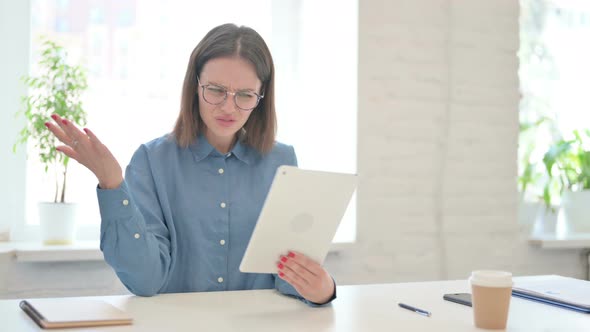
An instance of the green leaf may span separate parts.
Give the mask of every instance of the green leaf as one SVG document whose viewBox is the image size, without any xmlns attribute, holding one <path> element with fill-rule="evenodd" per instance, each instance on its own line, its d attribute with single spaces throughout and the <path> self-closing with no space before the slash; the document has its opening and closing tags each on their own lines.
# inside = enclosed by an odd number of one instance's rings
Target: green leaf
<svg viewBox="0 0 590 332">
<path fill-rule="evenodd" d="M 552 174 L 552 169 L 554 164 L 568 152 L 571 146 L 571 141 L 559 141 L 554 145 L 550 147 L 550 149 L 544 154 L 543 161 L 546 167 L 546 169 L 550 177 Z"/>
<path fill-rule="evenodd" d="M 544 116 L 533 122 L 524 123 L 520 123 L 520 131 L 522 132 L 526 131 L 530 129 L 537 128 L 543 123 L 551 121 L 550 117 Z"/>
</svg>

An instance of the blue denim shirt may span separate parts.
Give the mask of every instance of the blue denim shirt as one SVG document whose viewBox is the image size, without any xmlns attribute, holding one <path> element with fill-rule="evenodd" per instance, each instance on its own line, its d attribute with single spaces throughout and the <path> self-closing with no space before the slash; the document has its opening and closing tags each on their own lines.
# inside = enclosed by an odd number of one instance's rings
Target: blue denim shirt
<svg viewBox="0 0 590 332">
<path fill-rule="evenodd" d="M 294 149 L 278 142 L 269 154 L 262 156 L 254 149 L 238 142 L 228 154 L 220 154 L 202 135 L 188 148 L 180 148 L 173 139 L 167 135 L 139 146 L 126 169 L 125 179 L 118 189 L 107 190 L 97 189 L 101 218 L 101 241 L 100 246 L 106 261 L 115 271 L 122 282 L 132 293 L 143 296 L 149 296 L 159 293 L 261 289 L 275 288 L 282 293 L 304 300 L 291 285 L 273 274 L 241 273 L 238 268 L 276 171 L 280 165 L 297 165 Z"/>
</svg>

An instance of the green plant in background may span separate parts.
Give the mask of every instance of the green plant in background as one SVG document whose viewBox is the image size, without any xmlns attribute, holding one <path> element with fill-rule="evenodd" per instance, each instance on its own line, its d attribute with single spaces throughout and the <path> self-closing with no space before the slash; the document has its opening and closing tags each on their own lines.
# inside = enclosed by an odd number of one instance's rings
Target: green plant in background
<svg viewBox="0 0 590 332">
<path fill-rule="evenodd" d="M 518 159 L 519 165 L 518 186 L 524 201 L 536 200 L 545 204 L 545 212 L 556 212 L 555 207 L 561 204 L 564 191 L 579 191 L 590 189 L 588 181 L 590 169 L 588 152 L 590 132 L 584 127 L 579 131 L 564 131 L 561 125 L 566 124 L 560 121 L 560 110 L 569 107 L 556 93 L 567 80 L 562 80 L 563 61 L 568 58 L 558 51 L 562 45 L 549 36 L 553 36 L 555 27 L 562 29 L 581 29 L 586 27 L 572 23 L 571 15 L 563 13 L 568 10 L 576 15 L 584 12 L 564 4 L 557 4 L 547 1 L 521 0 L 520 32 L 519 65 L 520 90 L 522 95 L 519 110 L 520 129 Z M 571 98 L 566 99 L 571 103 Z"/>
<path fill-rule="evenodd" d="M 524 201 L 543 201 L 543 189 L 547 178 L 542 160 L 546 148 L 561 137 L 552 100 L 552 93 L 555 89 L 554 85 L 558 82 L 559 74 L 557 63 L 551 45 L 545 37 L 548 23 L 554 16 L 555 7 L 545 1 L 529 0 L 520 0 L 521 14 L 519 22 L 520 30 L 520 47 L 518 52 L 520 88 L 522 96 L 519 108 L 519 120 L 520 126 L 518 160 L 518 187 Z"/>
<path fill-rule="evenodd" d="M 19 132 L 16 142 L 12 148 L 15 153 L 17 146 L 32 141 L 35 149 L 47 173 L 50 168 L 55 170 L 56 178 L 54 202 L 65 203 L 66 180 L 69 158 L 55 149 L 57 141 L 52 133 L 46 128 L 45 123 L 51 120 L 50 115 L 55 114 L 68 119 L 80 126 L 85 126 L 87 115 L 82 105 L 81 96 L 87 87 L 86 72 L 81 66 L 71 66 L 66 62 L 67 54 L 64 48 L 51 40 L 43 39 L 38 68 L 38 76 L 23 76 L 23 81 L 28 88 L 28 94 L 21 98 L 22 108 L 16 115 L 23 115 L 26 119 L 25 127 Z"/>
<path fill-rule="evenodd" d="M 560 197 L 564 190 L 579 191 L 590 189 L 590 150 L 587 144 L 590 143 L 590 130 L 587 129 L 582 132 L 575 130 L 573 132 L 574 138 L 570 140 L 560 139 L 550 146 L 543 159 L 547 176 L 547 181 L 544 188 L 543 199 L 547 207 L 551 207 L 551 203 L 558 197 Z"/>
<path fill-rule="evenodd" d="M 519 141 L 521 145 L 519 151 L 521 155 L 519 164 L 520 168 L 518 179 L 518 185 L 520 193 L 525 193 L 529 189 L 529 185 L 534 185 L 542 179 L 543 174 L 540 172 L 536 162 L 534 162 L 532 157 L 537 147 L 535 137 L 535 135 L 542 125 L 548 125 L 552 123 L 550 118 L 546 117 L 542 117 L 533 122 L 520 122 L 520 136 Z"/>
</svg>

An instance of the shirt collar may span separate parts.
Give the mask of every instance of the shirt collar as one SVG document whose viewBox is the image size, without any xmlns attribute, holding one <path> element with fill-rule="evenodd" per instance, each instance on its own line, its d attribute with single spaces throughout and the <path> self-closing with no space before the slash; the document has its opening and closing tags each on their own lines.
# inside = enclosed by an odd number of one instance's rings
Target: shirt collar
<svg viewBox="0 0 590 332">
<path fill-rule="evenodd" d="M 214 148 L 208 141 L 204 135 L 199 135 L 194 143 L 190 147 L 191 151 L 192 151 L 196 161 L 199 162 L 209 156 L 212 155 L 224 156 Z M 225 156 L 229 156 L 231 154 L 235 155 L 238 159 L 249 165 L 253 163 L 255 158 L 257 154 L 256 150 L 244 144 L 239 140 L 238 140 L 230 152 Z"/>
<path fill-rule="evenodd" d="M 249 165 L 253 163 L 257 155 L 257 151 L 251 147 L 247 146 L 248 145 L 243 144 L 241 140 L 238 140 L 234 146 L 231 152 L 233 154 L 240 160 Z"/>
<path fill-rule="evenodd" d="M 215 150 L 213 146 L 209 144 L 209 143 L 206 138 L 202 135 L 198 135 L 198 136 L 195 141 L 190 146 L 190 148 L 194 155 L 196 161 L 198 162 L 202 160 L 211 154 Z"/>
</svg>

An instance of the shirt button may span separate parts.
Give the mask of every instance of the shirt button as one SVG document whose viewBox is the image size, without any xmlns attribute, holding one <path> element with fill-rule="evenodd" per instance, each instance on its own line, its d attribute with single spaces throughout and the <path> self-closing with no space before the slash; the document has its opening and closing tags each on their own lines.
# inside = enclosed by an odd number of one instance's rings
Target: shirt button
<svg viewBox="0 0 590 332">
<path fill-rule="evenodd" d="M 221 283 L 225 280 L 221 277 L 220 277 L 216 280 L 220 283 Z"/>
<path fill-rule="evenodd" d="M 219 174 L 223 174 L 224 173 L 224 169 L 222 168 L 221 167 L 218 171 Z"/>
<path fill-rule="evenodd" d="M 221 239 L 223 240 L 220 240 L 220 245 L 223 245 L 221 246 L 225 245 L 225 240 Z"/>
<path fill-rule="evenodd" d="M 223 201 L 220 205 L 221 208 L 225 208 L 226 207 L 226 203 L 224 202 Z"/>
<path fill-rule="evenodd" d="M 127 199 L 124 199 L 122 202 L 123 205 L 126 206 L 130 203 L 129 202 Z"/>
<path fill-rule="evenodd" d="M 233 154 L 230 152 L 226 154 L 226 157 L 229 157 Z"/>
<path fill-rule="evenodd" d="M 136 233 L 135 232 L 134 237 L 135 239 L 139 239 L 140 238 L 140 234 Z"/>
</svg>

